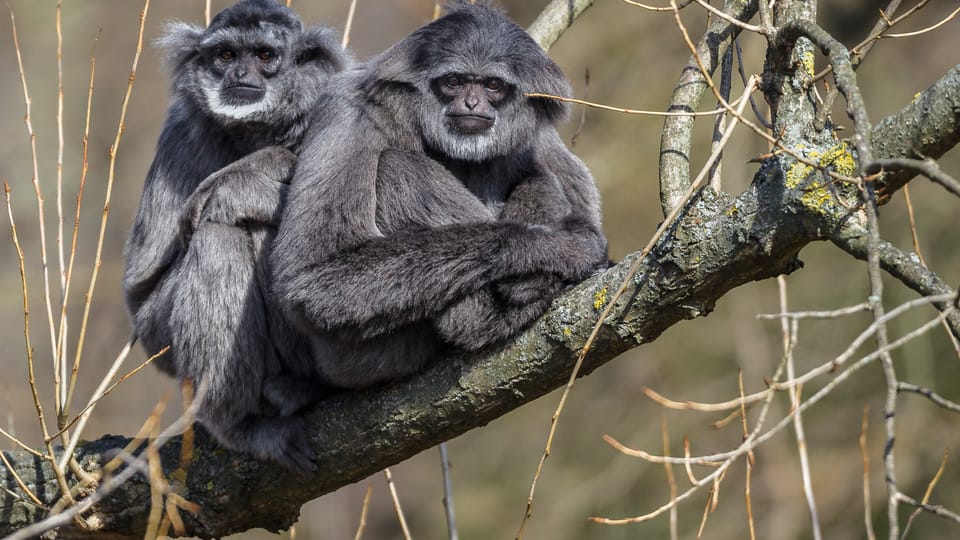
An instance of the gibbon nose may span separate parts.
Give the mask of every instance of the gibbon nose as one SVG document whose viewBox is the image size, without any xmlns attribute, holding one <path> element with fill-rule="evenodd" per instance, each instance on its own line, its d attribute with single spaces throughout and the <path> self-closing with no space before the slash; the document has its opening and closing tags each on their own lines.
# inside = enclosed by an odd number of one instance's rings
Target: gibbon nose
<svg viewBox="0 0 960 540">
<path fill-rule="evenodd" d="M 469 95 L 465 98 L 464 103 L 468 109 L 473 110 L 478 106 L 480 100 L 477 96 Z"/>
</svg>

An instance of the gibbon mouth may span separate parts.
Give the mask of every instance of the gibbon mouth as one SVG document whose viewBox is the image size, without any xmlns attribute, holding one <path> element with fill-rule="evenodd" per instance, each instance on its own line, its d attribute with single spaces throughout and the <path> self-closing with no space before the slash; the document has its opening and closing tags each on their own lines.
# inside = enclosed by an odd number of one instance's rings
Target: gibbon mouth
<svg viewBox="0 0 960 540">
<path fill-rule="evenodd" d="M 240 83 L 234 83 L 224 87 L 223 92 L 226 97 L 232 100 L 241 101 L 252 101 L 260 99 L 264 95 L 265 91 L 263 87 Z"/>
<path fill-rule="evenodd" d="M 458 129 L 466 133 L 478 133 L 490 129 L 494 124 L 495 120 L 493 117 L 482 115 L 456 114 L 448 114 L 447 116 L 452 124 Z"/>
</svg>

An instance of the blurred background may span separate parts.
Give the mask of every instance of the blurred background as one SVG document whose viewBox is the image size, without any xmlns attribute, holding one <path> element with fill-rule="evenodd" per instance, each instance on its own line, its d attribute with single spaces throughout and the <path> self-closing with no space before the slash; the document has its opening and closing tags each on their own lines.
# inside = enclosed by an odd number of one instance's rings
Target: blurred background
<svg viewBox="0 0 960 540">
<path fill-rule="evenodd" d="M 710 316 L 676 325 L 655 342 L 633 350 L 576 383 L 540 482 L 525 539 L 622 539 L 666 536 L 666 515 L 648 523 L 615 527 L 589 523 L 588 516 L 627 517 L 647 513 L 670 500 L 664 468 L 619 454 L 600 439 L 606 433 L 635 448 L 661 453 L 661 421 L 666 419 L 673 453 L 680 453 L 686 435 L 695 454 L 730 450 L 742 440 L 738 421 L 719 431 L 709 426 L 723 415 L 666 411 L 640 393 L 645 385 L 677 400 L 719 401 L 736 397 L 738 370 L 748 392 L 761 390 L 781 358 L 780 324 L 754 316 L 779 311 L 775 280 L 742 286 L 724 297 Z M 96 75 L 89 141 L 89 168 L 82 209 L 76 271 L 70 299 L 70 360 L 75 353 L 84 295 L 90 280 L 107 183 L 109 158 L 136 43 L 141 1 L 87 0 L 63 5 L 64 152 L 63 165 L 65 235 L 69 240 L 78 185 L 91 54 L 96 52 Z M 118 153 L 116 175 L 75 403 L 84 402 L 132 332 L 121 293 L 122 250 L 165 113 L 170 81 L 152 44 L 167 19 L 203 22 L 204 2 L 197 0 L 166 0 L 150 5 L 143 52 Z M 663 111 L 689 54 L 670 12 L 654 13 L 614 0 L 598 0 L 549 51 L 571 79 L 577 97 L 622 107 Z M 559 394 L 554 393 L 450 442 L 454 501 L 461 538 L 512 538 L 516 533 Z M 862 415 L 867 407 L 872 510 L 879 535 L 885 535 L 885 492 L 881 467 L 883 379 L 879 366 L 871 366 L 805 415 L 813 484 L 822 523 L 829 538 L 864 538 L 862 458 L 858 443 Z M 563 132 L 568 141 L 579 131 L 573 150 L 590 166 L 602 194 L 605 228 L 614 260 L 642 248 L 662 218 L 658 204 L 657 165 L 661 118 L 577 108 Z M 40 388 L 48 411 L 53 410 L 50 341 L 43 304 L 37 202 L 31 183 L 33 163 L 10 23 L 0 23 L 0 180 L 9 182 L 17 231 L 24 247 L 30 291 L 31 335 Z M 53 291 L 56 281 L 57 74 L 55 1 L 11 0 L 30 94 Z M 960 23 L 952 21 L 935 31 L 913 38 L 882 40 L 857 74 L 873 122 L 898 110 L 960 61 Z M 0 426 L 34 446 L 41 440 L 27 380 L 20 276 L 5 217 L 0 252 L 0 415 Z M 759 538 L 805 538 L 811 535 L 794 434 L 789 429 L 756 450 L 751 483 L 752 510 Z M 897 476 L 903 491 L 920 500 L 946 449 L 957 450 L 960 419 L 916 396 L 904 395 L 898 403 Z M 295 537 L 329 539 L 354 538 L 366 486 L 374 486 L 365 539 L 401 538 L 382 474 L 305 504 Z M 792 310 L 834 309 L 866 300 L 866 266 L 825 243 L 803 250 L 804 268 L 787 278 Z M 107 433 L 133 435 L 164 394 L 172 397 L 165 419 L 177 416 L 178 386 L 150 367 L 122 384 L 101 402 L 84 434 L 89 440 Z M 960 283 L 960 253 L 956 248 L 958 201 L 924 179 L 910 184 L 921 246 L 929 266 L 949 283 Z M 438 453 L 434 448 L 391 469 L 414 538 L 443 538 L 446 534 Z M 359 0 L 349 45 L 362 60 L 392 44 L 432 18 L 433 0 Z M 900 376 L 955 400 L 960 399 L 960 362 L 941 328 L 894 353 Z M 797 370 L 805 370 L 836 357 L 870 321 L 864 314 L 840 320 L 800 323 Z M 704 538 L 746 538 L 745 469 L 742 461 L 729 470 L 704 533 Z M 872 0 L 826 0 L 819 5 L 818 21 L 850 47 L 865 37 L 885 3 Z M 767 150 L 766 144 L 743 130 L 727 148 L 723 165 L 724 189 L 736 193 L 748 184 L 757 166 L 746 161 Z M 305 23 L 344 28 L 350 0 L 293 0 Z M 881 212 L 882 235 L 905 250 L 912 250 L 904 196 L 900 192 Z M 960 467 L 953 456 L 930 502 L 960 510 Z M 680 536 L 694 538 L 709 494 L 705 490 L 679 508 Z M 915 537 L 960 537 L 960 526 L 925 514 L 913 526 Z M 934 2 L 897 31 L 920 29 L 938 21 L 956 7 L 956 2 Z M 754 34 L 741 37 L 746 74 L 761 72 L 765 42 Z M 500 1 L 519 24 L 528 26 L 547 1 Z M 712 119 L 699 122 L 692 160 L 694 173 L 708 154 Z M 935 315 L 923 308 L 892 322 L 892 335 L 900 336 Z M 682 19 L 697 40 L 707 17 L 694 5 L 684 10 Z M 885 300 L 887 308 L 916 295 L 889 280 Z M 940 162 L 946 173 L 960 175 L 960 153 L 955 149 Z M 777 419 L 790 409 L 786 394 L 775 401 L 771 413 Z M 139 346 L 125 364 L 130 369 L 145 358 Z M 234 538 L 268 538 L 270 533 L 252 531 Z M 682 469 L 674 468 L 682 492 L 687 486 Z M 849 126 L 839 107 L 833 119 Z M 803 388 L 808 396 L 826 381 Z M 214 12 L 231 4 L 216 0 Z"/>
</svg>

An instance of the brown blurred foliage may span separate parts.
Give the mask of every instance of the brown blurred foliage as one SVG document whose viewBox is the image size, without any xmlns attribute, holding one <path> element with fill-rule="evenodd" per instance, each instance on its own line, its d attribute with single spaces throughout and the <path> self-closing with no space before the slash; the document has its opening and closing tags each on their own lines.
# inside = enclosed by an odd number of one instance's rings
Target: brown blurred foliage
<svg viewBox="0 0 960 540">
<path fill-rule="evenodd" d="M 643 514 L 669 499 L 663 468 L 617 454 L 600 439 L 607 432 L 627 444 L 655 452 L 661 448 L 661 417 L 667 418 L 673 452 L 680 453 L 685 433 L 698 453 L 727 450 L 740 442 L 739 426 L 713 431 L 711 415 L 664 411 L 639 392 L 645 385 L 675 399 L 720 400 L 736 397 L 738 370 L 742 370 L 747 392 L 759 390 L 781 356 L 779 322 L 755 320 L 755 314 L 778 311 L 776 282 L 766 281 L 734 290 L 709 317 L 678 325 L 655 342 L 634 350 L 576 384 L 540 485 L 527 538 L 559 539 L 663 537 L 667 530 L 667 519 L 619 528 L 588 523 L 587 516 L 619 517 Z M 90 168 L 82 218 L 74 305 L 79 307 L 90 272 L 106 182 L 108 148 L 114 136 L 136 38 L 140 1 L 89 0 L 64 4 L 64 205 L 69 233 L 80 169 L 81 140 L 91 53 L 96 52 L 96 80 L 90 141 Z M 689 55 L 669 12 L 653 13 L 612 0 L 598 0 L 549 51 L 571 78 L 578 97 L 624 107 L 662 111 Z M 553 394 L 449 443 L 460 538 L 511 538 L 516 532 L 558 395 Z M 120 150 L 105 246 L 78 391 L 84 401 L 131 332 L 120 291 L 123 245 L 165 112 L 169 81 L 154 47 L 147 45 L 138 73 Z M 580 130 L 574 150 L 590 166 L 602 193 L 606 229 L 614 259 L 641 248 L 661 220 L 656 176 L 661 119 L 587 109 L 582 119 L 579 106 L 565 130 L 567 139 Z M 869 406 L 871 459 L 877 464 L 881 455 L 882 373 L 870 368 L 805 416 L 814 485 L 822 522 L 832 538 L 863 538 L 860 452 L 857 443 L 863 406 Z M 26 248 L 37 363 L 48 374 L 50 353 L 42 319 L 38 233 L 29 140 L 23 123 L 24 103 L 9 24 L 0 24 L 0 179 L 10 182 L 18 231 Z M 913 38 L 882 40 L 857 74 L 874 123 L 901 107 L 958 62 L 959 23 L 955 20 L 934 32 Z M 55 225 L 57 59 L 53 1 L 12 0 L 31 95 L 50 246 Z M 33 445 L 40 441 L 26 379 L 19 273 L 14 248 L 6 239 L 0 247 L 0 350 L 0 426 Z M 788 430 L 756 452 L 751 498 L 759 538 L 797 538 L 810 536 L 795 441 Z M 898 427 L 898 478 L 903 489 L 919 499 L 947 446 L 955 451 L 960 441 L 957 418 L 918 398 L 905 397 Z M 831 309 L 863 301 L 867 293 L 866 266 L 829 245 L 812 245 L 800 255 L 807 267 L 788 277 L 791 309 Z M 296 538 L 353 538 L 366 484 L 375 485 L 365 539 L 398 538 L 399 530 L 382 477 L 376 476 L 305 505 Z M 960 254 L 956 249 L 956 200 L 943 196 L 940 188 L 920 179 L 910 184 L 921 245 L 930 267 L 950 283 L 958 282 Z M 431 450 L 392 469 L 415 538 L 445 537 L 439 457 Z M 376 53 L 430 19 L 433 0 L 359 1 L 350 44 L 359 59 Z M 104 400 L 87 429 L 89 439 L 105 433 L 133 434 L 162 394 L 178 391 L 171 381 L 149 369 L 125 383 Z M 905 378 L 953 399 L 960 399 L 960 362 L 942 331 L 925 336 L 893 354 Z M 799 370 L 837 355 L 868 322 L 866 314 L 844 320 L 800 323 Z M 884 3 L 874 1 L 826 0 L 819 5 L 819 22 L 851 46 L 865 35 Z M 705 538 L 744 538 L 746 529 L 742 463 L 729 473 Z M 756 167 L 745 160 L 766 150 L 765 144 L 744 130 L 727 146 L 723 188 L 735 192 L 747 185 Z M 168 18 L 202 21 L 204 4 L 196 0 L 165 0 L 150 6 L 146 38 L 153 39 Z M 912 249 L 903 193 L 882 209 L 882 235 L 905 250 Z M 350 1 L 293 1 L 305 21 L 342 28 Z M 960 508 L 957 465 L 952 461 L 934 499 L 939 504 Z M 956 525 L 924 515 L 914 525 L 915 538 L 958 535 Z M 764 42 L 755 35 L 741 37 L 747 74 L 761 70 Z M 680 508 L 681 536 L 694 537 L 706 494 Z M 546 2 L 500 1 L 520 24 L 529 24 Z M 949 6 L 932 5 L 907 24 L 919 29 L 945 16 Z M 881 516 L 884 494 L 881 468 L 873 467 L 874 512 Z M 709 122 L 705 122 L 692 160 L 695 166 L 709 154 Z M 932 314 L 928 311 L 897 319 L 891 330 L 902 333 Z M 704 28 L 705 13 L 693 6 L 684 11 L 684 22 L 693 30 Z M 901 286 L 888 287 L 888 305 L 915 297 Z M 960 171 L 960 155 L 955 149 L 940 162 L 945 171 Z M 782 414 L 789 403 L 784 395 L 773 408 Z M 52 393 L 49 375 L 42 376 L 41 390 Z M 261 538 L 269 535 L 252 532 L 236 538 Z M 842 124 L 845 119 L 839 107 L 833 116 Z M 143 359 L 139 350 L 128 366 Z M 80 328 L 75 312 L 70 327 Z"/>
</svg>

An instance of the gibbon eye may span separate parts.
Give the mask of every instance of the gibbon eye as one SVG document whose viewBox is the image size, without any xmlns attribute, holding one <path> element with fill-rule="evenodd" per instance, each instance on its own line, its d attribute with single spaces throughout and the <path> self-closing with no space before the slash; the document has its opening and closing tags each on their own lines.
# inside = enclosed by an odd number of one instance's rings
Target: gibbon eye
<svg viewBox="0 0 960 540">
<path fill-rule="evenodd" d="M 449 75 L 444 78 L 443 83 L 446 86 L 450 88 L 460 88 L 463 84 L 463 79 L 458 75 Z"/>
<path fill-rule="evenodd" d="M 218 52 L 217 57 L 221 60 L 225 62 L 231 62 L 235 57 L 235 53 L 231 50 L 225 49 Z"/>
<path fill-rule="evenodd" d="M 504 81 L 496 78 L 492 78 L 485 81 L 484 86 L 487 90 L 496 93 L 500 92 L 504 89 L 505 85 Z"/>
<path fill-rule="evenodd" d="M 269 62 L 276 58 L 276 55 L 274 51 L 268 49 L 265 49 L 257 51 L 256 55 L 259 60 L 263 62 Z"/>
</svg>

